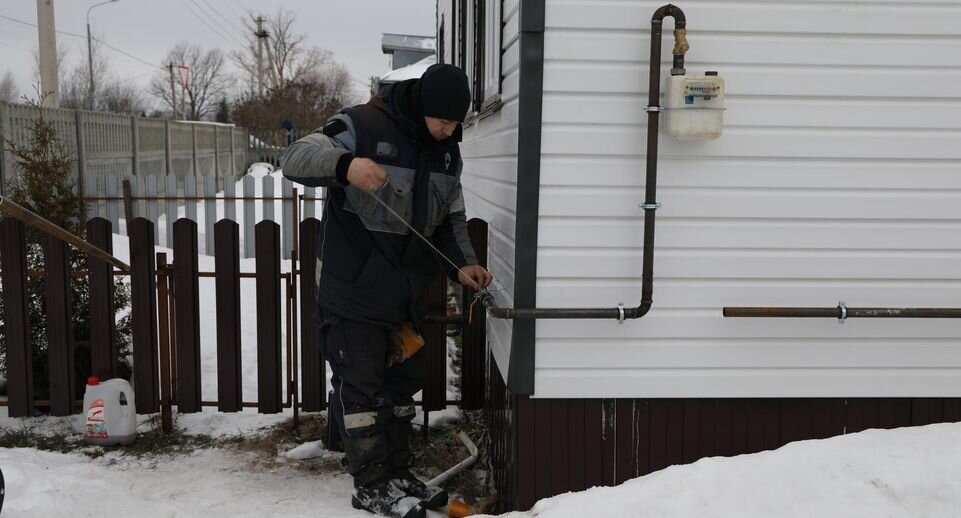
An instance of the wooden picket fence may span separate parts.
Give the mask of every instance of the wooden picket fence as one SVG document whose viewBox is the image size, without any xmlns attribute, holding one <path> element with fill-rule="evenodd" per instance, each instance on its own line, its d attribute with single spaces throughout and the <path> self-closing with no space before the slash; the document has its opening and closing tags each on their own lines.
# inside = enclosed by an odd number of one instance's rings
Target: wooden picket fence
<svg viewBox="0 0 961 518">
<path fill-rule="evenodd" d="M 214 406 L 224 413 L 255 406 L 260 413 L 325 410 L 327 402 L 327 375 L 312 314 L 315 310 L 314 284 L 316 240 L 320 222 L 311 216 L 298 223 L 295 236 L 300 254 L 294 253 L 290 272 L 281 272 L 281 229 L 276 222 L 265 220 L 255 225 L 252 240 L 256 256 L 254 272 L 241 271 L 240 224 L 226 217 L 213 225 L 211 250 L 215 256 L 215 272 L 198 271 L 199 229 L 195 221 L 185 217 L 174 222 L 169 234 L 173 257 L 157 252 L 154 222 L 139 216 L 128 223 L 130 272 L 117 271 L 105 261 L 89 256 L 86 272 L 69 272 L 67 244 L 47 235 L 44 245 L 50 401 L 33 400 L 32 347 L 28 317 L 26 234 L 23 221 L 7 217 L 0 221 L 0 261 L 6 337 L 8 400 L 2 402 L 11 417 L 31 416 L 38 405 L 58 417 L 79 411 L 78 394 L 74 394 L 74 376 L 95 375 L 106 378 L 117 376 L 117 348 L 114 342 L 113 277 L 128 275 L 131 288 L 133 383 L 138 414 L 161 413 L 167 429 L 173 404 L 182 413 L 199 412 L 203 406 Z M 441 274 L 428 290 L 429 317 L 425 335 L 428 372 L 421 403 L 426 411 L 440 410 L 452 403 L 470 409 L 483 408 L 487 351 L 483 317 L 478 316 L 469 324 L 464 314 L 447 314 L 448 282 Z M 199 308 L 199 277 L 214 277 L 216 282 L 217 400 L 211 401 L 201 399 L 200 327 Z M 71 275 L 87 275 L 90 282 L 91 372 L 75 372 L 68 282 Z M 242 400 L 240 312 L 241 304 L 256 304 L 257 401 Z M 464 368 L 461 375 L 461 400 L 447 401 L 447 326 L 454 326 L 462 332 Z M 87 222 L 88 241 L 112 255 L 112 222 L 96 216 Z M 474 219 L 468 224 L 477 252 L 486 251 L 486 223 Z M 256 301 L 241 300 L 240 280 L 251 278 L 256 281 Z M 462 290 L 462 309 L 473 299 L 470 290 Z"/>
<path fill-rule="evenodd" d="M 110 221 L 115 232 L 128 236 L 126 225 L 120 225 L 120 219 L 129 220 L 138 217 L 146 218 L 154 224 L 154 243 L 171 249 L 173 223 L 180 217 L 203 222 L 200 231 L 200 250 L 207 255 L 214 255 L 214 227 L 219 218 L 242 222 L 241 240 L 243 257 L 250 258 L 255 256 L 254 231 L 259 221 L 273 221 L 280 224 L 282 235 L 282 257 L 289 260 L 295 248 L 294 238 L 296 226 L 304 220 L 321 214 L 324 189 L 298 186 L 285 178 L 280 180 L 279 192 L 274 178 L 268 174 L 258 178 L 249 175 L 236 182 L 212 176 L 186 177 L 148 175 L 143 177 L 86 176 L 83 183 L 88 218 L 103 217 Z"/>
</svg>

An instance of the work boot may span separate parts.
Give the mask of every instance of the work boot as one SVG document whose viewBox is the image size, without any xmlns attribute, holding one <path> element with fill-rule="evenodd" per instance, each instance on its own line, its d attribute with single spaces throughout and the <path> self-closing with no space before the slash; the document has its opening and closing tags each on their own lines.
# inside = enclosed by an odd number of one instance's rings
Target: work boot
<svg viewBox="0 0 961 518">
<path fill-rule="evenodd" d="M 408 495 L 418 498 L 425 509 L 438 509 L 448 504 L 448 495 L 445 489 L 438 486 L 430 485 L 423 482 L 408 471 L 404 471 L 390 481 L 396 486 Z"/>
<path fill-rule="evenodd" d="M 385 480 L 376 483 L 355 487 L 352 497 L 352 506 L 357 509 L 361 509 L 390 518 L 425 518 L 426 512 L 420 504 L 420 498 L 408 495 L 390 480 Z"/>
<path fill-rule="evenodd" d="M 390 468 L 387 462 L 387 444 L 385 435 L 381 433 L 366 437 L 353 437 L 347 436 L 343 437 L 343 443 L 346 455 L 348 471 L 354 478 L 356 485 L 361 486 L 372 484 L 379 481 L 389 479 Z"/>
</svg>

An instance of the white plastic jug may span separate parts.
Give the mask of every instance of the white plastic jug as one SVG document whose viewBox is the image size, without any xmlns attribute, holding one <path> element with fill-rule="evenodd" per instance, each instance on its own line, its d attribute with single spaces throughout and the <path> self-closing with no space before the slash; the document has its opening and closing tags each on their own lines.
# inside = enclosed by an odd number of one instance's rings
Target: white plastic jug
<svg viewBox="0 0 961 518">
<path fill-rule="evenodd" d="M 102 446 L 119 444 L 124 445 L 132 444 L 136 437 L 136 415 L 133 390 L 126 380 L 117 378 L 100 382 L 96 376 L 88 378 L 84 399 L 85 425 L 84 439 L 87 443 Z"/>
</svg>

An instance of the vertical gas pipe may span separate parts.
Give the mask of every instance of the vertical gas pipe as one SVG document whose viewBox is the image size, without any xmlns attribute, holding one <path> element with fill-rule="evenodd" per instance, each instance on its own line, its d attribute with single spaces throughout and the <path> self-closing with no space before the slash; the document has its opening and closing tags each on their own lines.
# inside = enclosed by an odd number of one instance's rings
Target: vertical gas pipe
<svg viewBox="0 0 961 518">
<path fill-rule="evenodd" d="M 601 319 L 612 318 L 622 322 L 626 319 L 640 318 L 648 312 L 653 302 L 653 277 L 655 210 L 661 206 L 656 201 L 656 180 L 658 147 L 660 82 L 661 48 L 663 18 L 670 16 L 675 21 L 672 75 L 684 75 L 684 56 L 689 48 L 686 38 L 686 19 L 680 8 L 669 4 L 656 10 L 652 19 L 650 54 L 649 95 L 648 106 L 644 108 L 648 116 L 646 164 L 645 201 L 640 207 L 645 210 L 641 300 L 639 306 L 627 309 L 622 305 L 612 308 L 506 308 L 497 306 L 492 295 L 488 292 L 479 293 L 479 300 L 487 307 L 492 317 L 510 319 Z"/>
</svg>

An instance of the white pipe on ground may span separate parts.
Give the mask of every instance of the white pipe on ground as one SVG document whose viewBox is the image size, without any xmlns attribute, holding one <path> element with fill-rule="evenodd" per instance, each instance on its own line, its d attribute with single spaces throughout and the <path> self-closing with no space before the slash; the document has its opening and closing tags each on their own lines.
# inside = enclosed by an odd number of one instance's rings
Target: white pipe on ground
<svg viewBox="0 0 961 518">
<path fill-rule="evenodd" d="M 476 461 L 478 454 L 478 449 L 472 440 L 462 430 L 457 436 L 462 443 L 468 449 L 470 456 L 426 483 L 430 485 L 441 486 L 450 478 L 471 465 Z"/>
</svg>

